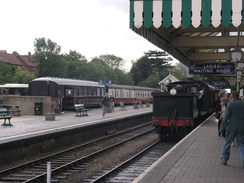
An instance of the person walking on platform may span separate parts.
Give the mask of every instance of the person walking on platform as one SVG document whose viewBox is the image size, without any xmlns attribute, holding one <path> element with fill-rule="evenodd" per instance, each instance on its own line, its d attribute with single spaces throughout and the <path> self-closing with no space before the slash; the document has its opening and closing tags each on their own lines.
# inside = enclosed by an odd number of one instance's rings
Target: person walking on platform
<svg viewBox="0 0 244 183">
<path fill-rule="evenodd" d="M 115 99 L 111 93 L 109 99 L 111 110 L 113 113 L 114 111 L 114 107 Z"/>
<path fill-rule="evenodd" d="M 102 110 L 103 112 L 102 114 L 104 117 L 107 111 L 108 106 L 109 108 L 109 97 L 107 92 L 103 98 L 101 104 L 102 102 Z"/>
<path fill-rule="evenodd" d="M 233 141 L 235 137 L 236 139 L 238 148 L 239 148 L 240 153 L 240 157 L 243 164 L 243 169 L 244 167 L 244 102 L 239 99 L 239 93 L 237 92 L 233 92 L 232 91 L 231 96 L 232 101 L 229 102 L 226 108 L 221 126 L 220 132 L 223 134 L 225 133 L 225 140 L 224 147 L 223 151 L 221 155 L 221 164 L 226 165 L 229 159 L 230 155 L 230 150 L 231 144 Z"/>
</svg>

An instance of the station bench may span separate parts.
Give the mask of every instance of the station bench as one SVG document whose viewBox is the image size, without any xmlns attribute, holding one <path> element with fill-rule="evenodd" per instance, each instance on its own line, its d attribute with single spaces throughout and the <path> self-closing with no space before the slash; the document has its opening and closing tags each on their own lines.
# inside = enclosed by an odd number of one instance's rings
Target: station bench
<svg viewBox="0 0 244 183">
<path fill-rule="evenodd" d="M 86 110 L 84 104 L 76 104 L 74 105 L 76 112 L 76 117 L 88 116 L 87 112 L 88 110 L 87 108 Z"/>
<path fill-rule="evenodd" d="M 2 104 L 0 108 L 5 108 L 9 114 L 13 115 L 17 116 L 15 115 L 20 116 L 20 112 L 21 112 L 19 108 L 19 105 L 5 104 L 3 104 L 3 106 Z"/>
<path fill-rule="evenodd" d="M 13 117 L 9 115 L 7 109 L 5 108 L 0 108 L 0 119 L 4 119 L 4 124 L 3 122 L 2 126 L 14 126 L 10 123 L 10 119 Z M 7 121 L 8 119 L 8 123 Z"/>
</svg>

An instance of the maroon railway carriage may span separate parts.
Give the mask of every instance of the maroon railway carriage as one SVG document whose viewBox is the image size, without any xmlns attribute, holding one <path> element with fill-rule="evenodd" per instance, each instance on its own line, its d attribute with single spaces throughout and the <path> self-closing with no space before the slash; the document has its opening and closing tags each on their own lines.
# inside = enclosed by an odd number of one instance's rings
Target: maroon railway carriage
<svg viewBox="0 0 244 183">
<path fill-rule="evenodd" d="M 50 96 L 59 100 L 61 110 L 74 110 L 74 104 L 83 104 L 87 107 L 93 107 L 101 105 L 102 98 L 106 92 L 113 95 L 115 98 L 115 104 L 118 105 L 121 101 L 125 104 L 130 104 L 134 102 L 143 102 L 152 101 L 151 93 L 159 89 L 144 87 L 133 86 L 123 85 L 118 85 L 114 84 L 106 86 L 104 85 L 100 85 L 98 82 L 81 80 L 60 78 L 46 77 L 40 77 L 42 78 L 37 78 L 33 80 L 29 83 L 29 92 L 31 96 Z"/>
</svg>

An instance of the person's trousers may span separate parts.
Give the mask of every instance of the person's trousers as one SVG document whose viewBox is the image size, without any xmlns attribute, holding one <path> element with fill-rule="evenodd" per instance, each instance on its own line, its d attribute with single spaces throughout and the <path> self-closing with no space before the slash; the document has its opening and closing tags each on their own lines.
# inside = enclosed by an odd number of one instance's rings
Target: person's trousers
<svg viewBox="0 0 244 183">
<path fill-rule="evenodd" d="M 239 149 L 241 161 L 244 162 L 244 136 L 238 135 L 236 137 L 237 145 Z"/>
<path fill-rule="evenodd" d="M 227 162 L 229 159 L 230 155 L 230 151 L 231 145 L 233 141 L 236 136 L 236 134 L 234 133 L 229 132 L 231 131 L 227 131 L 226 133 L 224 147 L 223 151 L 221 155 L 221 163 L 227 163 Z"/>
<path fill-rule="evenodd" d="M 104 105 L 102 105 L 102 114 L 104 117 L 107 111 L 107 107 Z"/>
</svg>

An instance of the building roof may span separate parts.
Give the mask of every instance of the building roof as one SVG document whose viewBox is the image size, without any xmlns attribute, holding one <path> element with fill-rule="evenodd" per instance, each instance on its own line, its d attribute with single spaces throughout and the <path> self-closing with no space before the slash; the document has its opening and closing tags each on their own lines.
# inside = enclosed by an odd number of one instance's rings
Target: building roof
<svg viewBox="0 0 244 183">
<path fill-rule="evenodd" d="M 31 72 L 35 72 L 36 70 L 37 64 L 33 63 L 30 57 L 28 56 L 23 55 L 19 55 L 17 52 L 13 52 L 12 54 L 7 53 L 5 50 L 0 50 L 0 62 L 2 62 L 11 65 L 15 66 L 19 66 L 20 67 L 26 71 Z"/>
<path fill-rule="evenodd" d="M 159 86 L 161 84 L 168 84 L 169 82 L 167 81 L 171 80 L 171 82 L 175 82 L 180 80 L 174 76 L 170 74 L 168 76 L 163 79 L 163 80 L 159 82 Z"/>
</svg>

